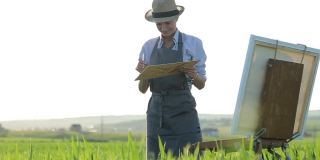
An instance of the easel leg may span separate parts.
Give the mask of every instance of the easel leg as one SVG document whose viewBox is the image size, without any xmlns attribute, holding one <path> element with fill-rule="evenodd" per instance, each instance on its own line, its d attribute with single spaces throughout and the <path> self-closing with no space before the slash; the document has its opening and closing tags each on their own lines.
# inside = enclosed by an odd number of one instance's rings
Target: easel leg
<svg viewBox="0 0 320 160">
<path fill-rule="evenodd" d="M 289 145 L 288 143 L 284 143 L 281 147 L 282 151 L 285 153 L 286 159 L 287 160 L 291 160 L 291 158 L 286 149 L 290 146 Z"/>
</svg>

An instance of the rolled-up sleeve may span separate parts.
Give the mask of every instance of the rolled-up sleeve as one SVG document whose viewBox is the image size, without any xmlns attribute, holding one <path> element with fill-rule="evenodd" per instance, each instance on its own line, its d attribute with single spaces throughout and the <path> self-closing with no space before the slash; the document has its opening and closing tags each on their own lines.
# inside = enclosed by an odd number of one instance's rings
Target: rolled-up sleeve
<svg viewBox="0 0 320 160">
<path fill-rule="evenodd" d="M 198 61 L 199 59 L 199 61 L 196 65 L 197 70 L 199 74 L 200 74 L 206 79 L 207 79 L 206 74 L 206 59 L 207 59 L 202 43 L 200 39 L 198 42 L 198 43 L 195 48 L 196 49 L 195 56 Z"/>
<path fill-rule="evenodd" d="M 206 74 L 206 61 L 207 57 L 204 50 L 202 42 L 200 39 L 193 37 L 191 37 L 193 38 L 185 41 L 187 42 L 185 46 L 186 47 L 184 61 L 194 60 L 198 60 L 199 61 L 196 65 L 197 72 L 205 79 L 207 79 Z"/>
</svg>

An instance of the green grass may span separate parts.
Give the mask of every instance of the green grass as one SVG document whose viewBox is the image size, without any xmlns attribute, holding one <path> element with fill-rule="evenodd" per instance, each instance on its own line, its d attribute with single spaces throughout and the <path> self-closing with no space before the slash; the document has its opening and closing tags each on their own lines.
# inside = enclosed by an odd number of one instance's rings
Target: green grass
<svg viewBox="0 0 320 160">
<path fill-rule="evenodd" d="M 89 142 L 80 136 L 73 137 L 68 140 L 33 138 L 0 138 L 0 160 L 144 160 L 146 157 L 145 142 L 145 138 L 138 139 L 129 133 L 127 137 L 128 141 L 93 142 Z M 291 142 L 287 152 L 290 156 L 292 160 L 313 160 L 320 159 L 320 137 L 316 138 L 312 138 L 301 140 L 295 140 Z M 202 156 L 200 156 L 199 160 L 220 160 L 259 159 L 259 155 L 255 154 L 251 149 L 247 150 L 241 147 L 236 152 L 228 152 L 223 149 L 221 149 L 215 152 L 207 151 L 202 152 Z M 186 147 L 183 155 L 177 160 L 197 160 L 199 151 L 196 149 L 195 154 L 190 153 Z M 161 153 L 160 160 L 173 160 L 174 158 L 171 153 L 166 154 L 162 145 L 161 148 Z M 266 160 L 272 160 L 274 156 L 263 149 L 263 152 Z M 277 148 L 276 150 L 284 160 L 285 158 L 285 154 L 282 150 Z"/>
<path fill-rule="evenodd" d="M 118 160 L 127 159 L 145 159 L 145 146 L 144 142 L 134 140 L 130 134 L 128 142 L 119 141 L 109 142 L 88 142 L 80 137 L 71 138 L 69 141 L 62 140 L 40 139 L 12 138 L 0 138 L 0 160 L 99 160 L 120 159 Z"/>
</svg>

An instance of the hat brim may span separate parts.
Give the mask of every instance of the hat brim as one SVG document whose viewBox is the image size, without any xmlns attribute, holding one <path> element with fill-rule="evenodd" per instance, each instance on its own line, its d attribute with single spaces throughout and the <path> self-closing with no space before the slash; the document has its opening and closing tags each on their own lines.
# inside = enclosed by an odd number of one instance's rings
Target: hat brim
<svg viewBox="0 0 320 160">
<path fill-rule="evenodd" d="M 184 7 L 182 6 L 177 5 L 177 9 L 179 12 L 179 14 L 173 16 L 161 18 L 154 18 L 152 15 L 153 10 L 151 8 L 150 10 L 146 12 L 145 17 L 146 20 L 150 22 L 157 22 L 155 23 L 164 22 L 175 20 L 178 19 L 179 16 L 183 13 L 184 9 Z"/>
</svg>

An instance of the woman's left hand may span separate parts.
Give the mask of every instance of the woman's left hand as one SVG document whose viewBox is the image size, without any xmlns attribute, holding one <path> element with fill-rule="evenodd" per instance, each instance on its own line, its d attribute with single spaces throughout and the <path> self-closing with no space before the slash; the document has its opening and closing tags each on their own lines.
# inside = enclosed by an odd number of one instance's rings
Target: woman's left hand
<svg viewBox="0 0 320 160">
<path fill-rule="evenodd" d="M 188 68 L 184 67 L 181 69 L 179 70 L 182 72 L 183 72 L 189 76 L 193 79 L 195 79 L 198 75 L 197 71 L 194 65 L 192 68 Z"/>
</svg>

